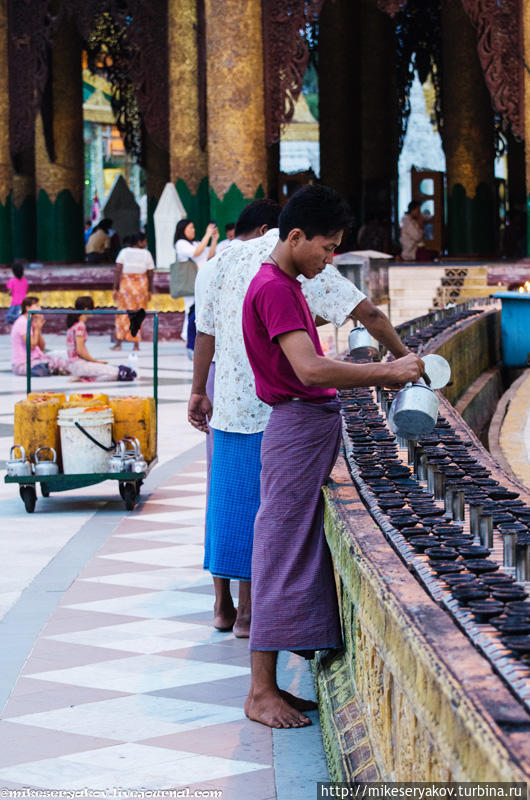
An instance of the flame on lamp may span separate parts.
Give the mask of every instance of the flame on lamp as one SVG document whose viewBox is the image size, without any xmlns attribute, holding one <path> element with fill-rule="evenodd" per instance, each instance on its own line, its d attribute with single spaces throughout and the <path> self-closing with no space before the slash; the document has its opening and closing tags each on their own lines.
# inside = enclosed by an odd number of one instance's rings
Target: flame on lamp
<svg viewBox="0 0 530 800">
<path fill-rule="evenodd" d="M 518 292 L 522 294 L 523 293 L 530 293 L 530 281 L 525 281 L 525 283 L 519 287 Z"/>
</svg>

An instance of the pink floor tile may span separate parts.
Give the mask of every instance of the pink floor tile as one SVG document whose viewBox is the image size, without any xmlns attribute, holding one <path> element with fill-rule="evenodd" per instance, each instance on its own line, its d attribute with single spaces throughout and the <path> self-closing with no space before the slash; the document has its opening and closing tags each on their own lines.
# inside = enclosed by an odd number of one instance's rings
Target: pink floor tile
<svg viewBox="0 0 530 800">
<path fill-rule="evenodd" d="M 164 522 L 152 522 L 144 521 L 137 517 L 133 517 L 129 516 L 118 525 L 113 534 L 136 533 L 141 533 L 144 531 L 153 531 L 158 530 L 162 531 L 171 530 L 174 526 L 173 524 Z"/>
<path fill-rule="evenodd" d="M 140 564 L 124 561 L 115 562 L 111 560 L 95 557 L 79 574 L 78 578 L 103 577 L 117 572 L 124 573 L 132 573 L 152 570 L 152 565 Z M 158 567 L 160 570 L 164 567 Z"/>
<path fill-rule="evenodd" d="M 200 509 L 198 509 L 187 506 L 183 506 L 154 503 L 152 504 L 146 504 L 140 512 L 140 517 L 143 515 L 166 513 L 187 512 L 194 512 Z"/>
<path fill-rule="evenodd" d="M 48 682 L 39 681 L 32 682 L 40 685 L 40 690 L 27 694 L 13 694 L 9 699 L 2 714 L 2 718 L 6 719 L 27 714 L 49 711 L 60 708 L 71 707 L 93 702 L 127 696 L 127 693 L 98 689 L 94 689 Z"/>
<path fill-rule="evenodd" d="M 132 586 L 125 587 L 111 584 L 95 583 L 87 581 L 78 580 L 71 586 L 63 596 L 61 600 L 60 606 L 70 606 L 74 604 L 121 597 L 132 596 L 148 593 L 150 590 L 142 588 L 136 588 Z"/>
<path fill-rule="evenodd" d="M 260 763 L 266 766 L 272 766 L 273 760 L 271 729 L 257 725 L 246 720 L 210 726 L 204 728 L 142 741 L 143 745 L 150 745 L 200 754 Z"/>
<path fill-rule="evenodd" d="M 0 767 L 60 756 L 115 745 L 115 741 L 88 736 L 84 736 L 10 722 L 2 721 L 0 725 L 0 737 L 2 741 L 2 748 L 0 748 Z"/>
<path fill-rule="evenodd" d="M 59 607 L 57 611 L 43 629 L 42 635 L 47 636 L 55 635 L 77 631 L 88 630 L 100 627 L 104 627 L 136 621 L 141 621 L 145 618 L 97 612 L 88 612 L 63 607 Z"/>
<path fill-rule="evenodd" d="M 39 656 L 32 653 L 24 666 L 21 674 L 30 675 L 52 670 L 56 670 L 113 660 L 138 654 L 118 649 L 110 649 L 80 645 L 73 645 L 60 642 L 56 642 L 58 646 L 55 654 L 50 653 L 45 656 Z"/>
<path fill-rule="evenodd" d="M 276 797 L 276 790 L 273 768 L 266 768 L 258 771 L 230 777 L 202 781 L 189 786 L 190 797 L 195 791 L 201 789 L 218 789 L 222 791 L 222 800 L 240 800 L 244 798 L 252 798 L 252 800 L 269 800 Z"/>
<path fill-rule="evenodd" d="M 132 538 L 128 538 L 124 536 L 116 536 L 110 538 L 98 552 L 98 556 L 126 552 L 130 552 L 135 550 L 156 549 L 161 549 L 173 546 L 173 542 L 161 541 L 154 541 L 150 539 L 142 540 Z"/>
</svg>

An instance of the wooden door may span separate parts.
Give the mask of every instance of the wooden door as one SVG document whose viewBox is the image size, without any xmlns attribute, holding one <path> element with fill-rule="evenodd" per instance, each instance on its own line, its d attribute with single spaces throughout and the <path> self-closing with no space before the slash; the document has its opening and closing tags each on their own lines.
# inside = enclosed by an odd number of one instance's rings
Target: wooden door
<svg viewBox="0 0 530 800">
<path fill-rule="evenodd" d="M 432 170 L 417 170 L 414 166 L 411 171 L 411 179 L 412 199 L 421 203 L 421 209 L 426 219 L 424 230 L 424 238 L 425 246 L 440 253 L 443 251 L 444 235 L 444 173 Z"/>
</svg>

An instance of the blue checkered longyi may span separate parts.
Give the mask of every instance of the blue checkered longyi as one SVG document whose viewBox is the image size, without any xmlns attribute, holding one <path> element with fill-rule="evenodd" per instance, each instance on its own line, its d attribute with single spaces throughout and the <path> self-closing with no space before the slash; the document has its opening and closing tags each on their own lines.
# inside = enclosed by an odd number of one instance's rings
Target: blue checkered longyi
<svg viewBox="0 0 530 800">
<path fill-rule="evenodd" d="M 263 433 L 247 434 L 228 432 L 214 429 L 214 441 L 206 525 L 204 568 L 210 571 L 214 576 L 242 580 L 250 580 L 254 523 L 260 503 L 260 477 L 261 467 L 260 452 Z"/>
</svg>

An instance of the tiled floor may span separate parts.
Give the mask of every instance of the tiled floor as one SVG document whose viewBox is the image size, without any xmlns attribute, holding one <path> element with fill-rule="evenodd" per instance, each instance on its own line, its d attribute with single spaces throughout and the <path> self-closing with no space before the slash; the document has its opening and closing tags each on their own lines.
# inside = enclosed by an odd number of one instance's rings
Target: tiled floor
<svg viewBox="0 0 530 800">
<path fill-rule="evenodd" d="M 186 428 L 184 393 L 190 389 L 181 352 L 174 367 L 180 371 L 182 400 L 172 401 L 167 386 L 167 414 L 161 414 L 161 466 L 151 474 L 142 503 L 129 515 L 113 500 L 107 487 L 99 499 L 93 488 L 79 491 L 77 502 L 59 496 L 40 501 L 35 515 L 25 515 L 21 502 L 2 484 L 0 513 L 10 530 L 0 535 L 0 546 L 9 561 L 18 549 L 24 566 L 14 577 L 12 598 L 5 597 L 5 615 L 0 630 L 0 645 L 7 668 L 2 668 L 5 694 L 9 695 L 0 723 L 0 788 L 97 789 L 115 798 L 124 789 L 181 789 L 222 791 L 223 800 L 288 798 L 292 800 L 314 795 L 316 780 L 327 780 L 316 712 L 312 729 L 273 732 L 244 718 L 243 705 L 249 682 L 248 642 L 211 628 L 213 597 L 210 576 L 202 570 L 205 482 L 202 437 Z M 280 663 L 284 687 L 307 693 L 310 678 L 306 664 L 298 658 L 285 656 Z M 0 405 L 9 421 L 6 395 Z M 10 400 L 23 391 L 18 385 Z M 38 554 L 28 555 L 28 543 Z"/>
</svg>

